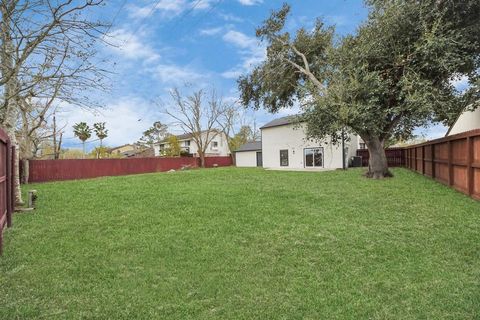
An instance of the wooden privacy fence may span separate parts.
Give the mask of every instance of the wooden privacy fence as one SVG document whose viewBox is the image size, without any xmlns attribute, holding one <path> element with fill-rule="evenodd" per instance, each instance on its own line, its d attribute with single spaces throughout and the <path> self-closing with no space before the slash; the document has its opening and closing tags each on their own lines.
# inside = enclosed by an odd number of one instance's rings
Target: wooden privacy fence
<svg viewBox="0 0 480 320">
<path fill-rule="evenodd" d="M 406 147 L 406 167 L 417 172 L 450 186 L 476 199 L 480 200 L 480 128 L 444 138 L 434 140 L 410 147 Z"/>
<path fill-rule="evenodd" d="M 85 179 L 106 176 L 116 176 L 169 171 L 170 169 L 178 170 L 184 167 L 189 167 L 194 168 L 199 167 L 199 159 L 191 157 L 176 157 L 172 158 L 156 157 L 148 158 L 108 159 L 80 159 L 58 160 L 33 160 L 29 161 L 29 182 L 43 182 L 65 180 Z M 206 167 L 223 166 L 228 166 L 232 165 L 231 157 L 206 157 Z"/>
<path fill-rule="evenodd" d="M 13 182 L 13 169 L 14 154 L 15 150 L 11 145 L 7 135 L 4 131 L 0 129 L 0 255 L 2 254 L 3 246 L 3 228 L 12 226 L 12 215 L 14 208 L 14 198 L 15 196 Z"/>
<path fill-rule="evenodd" d="M 405 148 L 389 148 L 387 149 L 386 150 L 386 154 L 389 168 L 390 167 L 394 167 L 405 166 L 406 162 L 405 155 Z M 369 153 L 368 149 L 358 149 L 356 155 L 362 157 L 362 166 L 366 167 L 368 166 L 369 158 Z"/>
</svg>

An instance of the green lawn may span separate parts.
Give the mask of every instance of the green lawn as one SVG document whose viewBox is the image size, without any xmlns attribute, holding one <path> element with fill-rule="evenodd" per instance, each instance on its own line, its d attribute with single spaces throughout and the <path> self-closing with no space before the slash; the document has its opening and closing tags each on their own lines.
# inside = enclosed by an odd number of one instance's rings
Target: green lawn
<svg viewBox="0 0 480 320">
<path fill-rule="evenodd" d="M 6 231 L 4 256 L 0 258 L 0 319 L 54 318 L 143 319 L 476 319 L 480 318 L 480 203 L 437 183 L 402 169 L 394 170 L 396 178 L 380 181 L 363 179 L 359 170 L 309 173 L 264 171 L 259 169 L 220 168 L 34 185 L 40 194 L 36 214 L 17 214 L 14 218 L 14 228 Z"/>
</svg>

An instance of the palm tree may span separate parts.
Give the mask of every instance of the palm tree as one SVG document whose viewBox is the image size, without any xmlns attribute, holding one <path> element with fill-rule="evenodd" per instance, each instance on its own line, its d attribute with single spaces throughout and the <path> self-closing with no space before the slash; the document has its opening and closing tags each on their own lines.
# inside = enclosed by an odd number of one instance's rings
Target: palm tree
<svg viewBox="0 0 480 320">
<path fill-rule="evenodd" d="M 74 135 L 79 138 L 82 142 L 83 148 L 83 153 L 85 156 L 85 141 L 89 139 L 91 137 L 92 129 L 84 122 L 78 122 L 80 123 L 76 123 L 73 127 L 74 131 Z"/>
<path fill-rule="evenodd" d="M 93 125 L 95 134 L 99 138 L 100 142 L 100 148 L 104 147 L 103 146 L 103 140 L 108 137 L 108 130 L 106 129 L 105 122 L 98 122 L 100 123 L 96 123 Z"/>
<path fill-rule="evenodd" d="M 106 129 L 105 122 L 97 122 L 99 123 L 94 123 L 93 128 L 94 126 L 94 131 L 96 135 L 100 141 L 100 147 L 98 148 L 96 148 L 97 154 L 96 156 L 98 160 L 103 151 L 103 138 L 104 140 L 107 136 L 108 138 L 108 130 Z"/>
</svg>

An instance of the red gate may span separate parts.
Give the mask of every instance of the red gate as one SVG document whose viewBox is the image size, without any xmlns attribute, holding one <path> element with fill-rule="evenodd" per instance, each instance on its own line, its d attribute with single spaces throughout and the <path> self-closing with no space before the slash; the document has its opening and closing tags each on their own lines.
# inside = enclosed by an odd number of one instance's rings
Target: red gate
<svg viewBox="0 0 480 320">
<path fill-rule="evenodd" d="M 15 148 L 11 146 L 10 141 L 6 133 L 0 129 L 0 255 L 2 254 L 3 240 L 3 230 L 6 226 L 10 227 L 12 224 L 12 214 L 14 207 L 14 192 L 12 175 L 13 169 L 13 163 Z"/>
</svg>

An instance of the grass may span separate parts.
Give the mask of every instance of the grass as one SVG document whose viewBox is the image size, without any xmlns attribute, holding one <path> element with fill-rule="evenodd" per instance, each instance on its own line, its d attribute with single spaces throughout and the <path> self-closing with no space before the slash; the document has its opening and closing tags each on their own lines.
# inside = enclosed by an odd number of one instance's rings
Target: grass
<svg viewBox="0 0 480 320">
<path fill-rule="evenodd" d="M 394 170 L 395 178 L 382 181 L 363 179 L 359 170 L 311 173 L 265 171 L 258 169 L 220 168 L 34 185 L 40 194 L 36 214 L 16 214 L 13 228 L 6 231 L 4 256 L 0 258 L 0 319 L 57 318 L 142 319 L 479 319 L 480 312 L 480 203 L 435 182 L 403 169 Z"/>
</svg>

